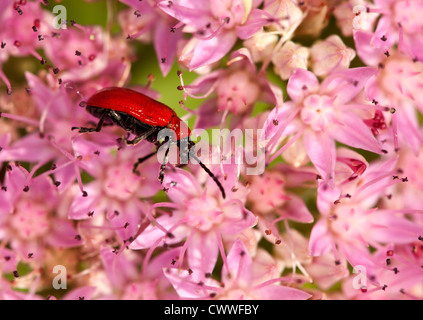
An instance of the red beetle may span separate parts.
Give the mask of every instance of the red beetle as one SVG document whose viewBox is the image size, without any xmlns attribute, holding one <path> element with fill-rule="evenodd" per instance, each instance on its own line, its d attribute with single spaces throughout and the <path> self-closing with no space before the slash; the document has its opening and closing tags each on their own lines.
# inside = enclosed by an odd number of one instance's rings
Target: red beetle
<svg viewBox="0 0 423 320">
<path fill-rule="evenodd" d="M 165 153 L 165 157 L 160 169 L 159 178 L 160 182 L 163 183 L 165 168 L 171 143 L 176 143 L 181 150 L 181 155 L 189 156 L 195 159 L 216 183 L 225 199 L 225 192 L 223 187 L 217 178 L 194 154 L 194 147 L 195 143 L 190 140 L 190 130 L 186 124 L 180 119 L 172 109 L 167 106 L 136 91 L 127 88 L 109 87 L 101 90 L 89 98 L 86 102 L 86 110 L 100 120 L 95 128 L 73 127 L 72 130 L 79 129 L 79 132 L 99 132 L 105 123 L 114 123 L 118 125 L 136 136 L 133 140 L 125 141 L 129 144 L 136 144 L 144 140 L 154 143 L 157 147 L 156 151 L 142 158 L 139 158 L 134 165 L 133 172 L 136 173 L 136 169 L 138 165 L 155 154 L 163 143 L 169 143 Z M 158 133 L 164 129 L 168 129 L 174 132 L 173 138 L 168 141 L 162 142 L 158 141 Z"/>
</svg>

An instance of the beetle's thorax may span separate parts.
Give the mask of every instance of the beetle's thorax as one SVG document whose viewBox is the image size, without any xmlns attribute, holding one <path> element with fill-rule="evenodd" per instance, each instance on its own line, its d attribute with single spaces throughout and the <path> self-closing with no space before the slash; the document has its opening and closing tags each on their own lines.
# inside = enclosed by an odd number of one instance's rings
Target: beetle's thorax
<svg viewBox="0 0 423 320">
<path fill-rule="evenodd" d="M 185 138 L 189 138 L 191 132 L 189 128 L 185 122 L 183 121 L 174 113 L 173 117 L 171 119 L 166 127 L 171 130 L 175 132 L 176 138 L 175 136 L 176 141 L 180 141 L 180 140 Z"/>
</svg>

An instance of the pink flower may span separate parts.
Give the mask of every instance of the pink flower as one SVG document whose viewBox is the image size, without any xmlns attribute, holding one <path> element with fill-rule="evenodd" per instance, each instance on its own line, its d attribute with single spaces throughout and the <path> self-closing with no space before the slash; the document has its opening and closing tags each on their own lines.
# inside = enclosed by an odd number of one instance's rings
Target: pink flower
<svg viewBox="0 0 423 320">
<path fill-rule="evenodd" d="M 340 264 L 345 258 L 352 266 L 361 265 L 367 269 L 367 278 L 376 283 L 381 284 L 381 280 L 377 278 L 379 266 L 370 253 L 369 246 L 380 248 L 386 243 L 401 245 L 415 241 L 423 231 L 423 226 L 408 219 L 407 214 L 414 216 L 420 214 L 422 210 L 412 210 L 402 209 L 398 210 L 379 208 L 376 202 L 384 196 L 384 192 L 389 186 L 400 183 L 407 183 L 407 178 L 403 176 L 394 170 L 396 158 L 378 162 L 373 164 L 359 177 L 340 184 L 335 190 L 329 189 L 324 182 L 320 184 L 317 205 L 322 216 L 313 227 L 310 237 L 309 251 L 312 256 L 319 256 L 330 252 L 336 264 Z"/>
<path fill-rule="evenodd" d="M 149 33 L 153 39 L 155 49 L 162 74 L 166 76 L 170 70 L 174 62 L 176 56 L 178 44 L 182 38 L 183 33 L 180 28 L 175 28 L 176 21 L 158 9 L 156 1 L 119 0 L 132 8 L 124 12 L 120 13 L 120 23 L 130 39 L 137 39 L 140 37 L 144 38 Z"/>
<path fill-rule="evenodd" d="M 7 173 L 1 191 L 2 195 L 0 209 L 0 229 L 1 241 L 9 242 L 11 247 L 18 255 L 19 259 L 41 261 L 44 259 L 45 249 L 50 247 L 57 248 L 65 248 L 79 246 L 81 242 L 78 236 L 78 232 L 66 216 L 57 216 L 57 213 L 60 209 L 61 204 L 59 195 L 52 180 L 45 175 L 41 175 L 34 178 L 36 166 L 30 174 L 21 166 L 10 163 L 7 167 Z M 49 198 L 47 202 L 41 200 Z"/>
<path fill-rule="evenodd" d="M 271 278 L 266 281 L 261 281 L 259 273 L 255 273 L 256 267 L 260 262 L 254 259 L 250 256 L 243 243 L 238 239 L 233 245 L 227 256 L 227 263 L 222 270 L 221 282 L 212 279 L 209 275 L 205 277 L 201 271 L 191 267 L 189 271 L 166 268 L 164 271 L 165 275 L 169 280 L 182 298 L 211 299 L 234 300 L 245 299 L 250 300 L 254 299 L 275 300 L 304 300 L 310 298 L 310 295 L 303 291 L 278 284 L 285 279 L 281 278 Z"/>
<path fill-rule="evenodd" d="M 353 99 L 361 92 L 368 79 L 378 71 L 372 68 L 356 68 L 333 73 L 320 84 L 313 73 L 298 68 L 289 80 L 287 90 L 292 101 L 285 102 L 283 110 L 273 109 L 264 126 L 264 139 L 269 141 L 267 148 L 270 153 L 274 153 L 272 160 L 300 138 L 308 157 L 318 171 L 323 180 L 333 186 L 336 150 L 335 140 L 351 147 L 365 149 L 379 154 L 383 152 L 382 147 L 368 128 L 363 120 L 355 110 L 368 108 L 372 110 L 372 106 L 368 105 L 356 104 Z M 275 152 L 280 142 L 281 137 L 290 137 L 287 143 L 282 148 Z"/>
<path fill-rule="evenodd" d="M 258 73 L 248 50 L 243 48 L 232 53 L 230 66 L 226 69 L 221 69 L 197 78 L 192 84 L 183 86 L 184 94 L 184 99 L 188 96 L 195 98 L 202 98 L 212 96 L 203 103 L 194 113 L 198 115 L 195 126 L 197 128 L 206 128 L 224 123 L 229 113 L 234 114 L 233 124 L 237 124 L 242 118 L 246 118 L 251 112 L 254 106 L 257 101 L 264 101 L 268 103 L 274 104 L 282 101 L 282 94 L 281 90 L 269 82 L 262 74 Z"/>
<path fill-rule="evenodd" d="M 236 165 L 223 165 L 226 179 L 221 181 L 228 197 L 224 200 L 214 181 L 208 177 L 205 190 L 191 173 L 178 169 L 166 172 L 164 184 L 171 202 L 157 203 L 153 205 L 151 209 L 162 208 L 170 208 L 172 212 L 163 212 L 160 216 L 154 217 L 155 211 L 148 213 L 148 219 L 153 222 L 144 229 L 134 241 L 128 247 L 137 250 L 147 248 L 152 252 L 158 246 L 166 246 L 186 241 L 181 248 L 177 264 L 181 265 L 186 251 L 188 262 L 199 255 L 204 257 L 201 266 L 203 273 L 211 273 L 217 261 L 219 250 L 223 257 L 223 242 L 226 237 L 241 233 L 256 224 L 256 217 L 244 207 L 245 201 L 245 188 L 239 185 L 236 191 L 233 187 L 236 183 Z M 214 174 L 218 174 L 215 169 Z"/>
<path fill-rule="evenodd" d="M 50 22 L 53 17 L 47 11 L 42 9 L 39 3 L 31 1 L 20 1 L 4 0 L 0 6 L 0 23 L 2 27 L 0 34 L 1 45 L 0 50 L 0 79 L 6 84 L 9 95 L 12 91 L 10 82 L 2 70 L 2 65 L 8 60 L 9 56 L 19 56 L 32 55 L 43 64 L 46 62 L 36 50 L 42 47 L 42 43 L 39 38 L 43 39 L 43 35 L 49 34 L 52 30 Z"/>
<path fill-rule="evenodd" d="M 139 198 L 148 198 L 156 194 L 160 187 L 157 177 L 159 173 L 159 164 L 154 157 L 138 167 L 139 175 L 133 173 L 133 167 L 136 160 L 151 152 L 151 143 L 141 143 L 132 148 L 127 147 L 116 152 L 115 140 L 103 139 L 103 146 L 99 145 L 100 139 L 96 142 L 91 142 L 84 139 L 83 134 L 73 139 L 73 148 L 79 159 L 78 165 L 94 178 L 94 181 L 84 185 L 85 194 L 75 195 L 69 210 L 69 218 L 77 220 L 93 219 L 93 224 L 98 215 L 106 217 L 106 221 L 110 221 L 110 225 L 115 228 L 122 240 L 127 240 L 134 236 L 149 204 L 143 202 Z M 102 225 L 108 224 L 103 220 Z M 96 135 L 101 136 L 102 132 Z"/>
<path fill-rule="evenodd" d="M 158 5 L 162 10 L 181 22 L 176 27 L 184 26 L 183 31 L 194 34 L 189 43 L 191 58 L 188 64 L 190 71 L 213 63 L 218 61 L 231 50 L 238 38 L 245 39 L 254 34 L 247 28 L 242 29 L 247 22 L 251 9 L 257 5 L 254 1 L 227 0 L 219 1 L 185 1 L 178 0 L 174 1 L 161 1 Z"/>
<path fill-rule="evenodd" d="M 313 63 L 313 72 L 318 76 L 322 76 L 327 75 L 334 71 L 345 69 L 348 69 L 350 63 L 355 57 L 355 52 L 353 49 L 346 47 L 341 38 L 337 35 L 333 35 L 322 41 L 316 42 L 311 49 L 311 55 Z"/>
<path fill-rule="evenodd" d="M 287 80 L 292 74 L 295 70 L 299 68 L 307 70 L 309 54 L 309 50 L 305 47 L 296 44 L 291 41 L 288 41 L 281 47 L 282 48 L 273 54 L 272 61 L 274 65 L 275 72 L 277 72 L 282 80 Z"/>
</svg>

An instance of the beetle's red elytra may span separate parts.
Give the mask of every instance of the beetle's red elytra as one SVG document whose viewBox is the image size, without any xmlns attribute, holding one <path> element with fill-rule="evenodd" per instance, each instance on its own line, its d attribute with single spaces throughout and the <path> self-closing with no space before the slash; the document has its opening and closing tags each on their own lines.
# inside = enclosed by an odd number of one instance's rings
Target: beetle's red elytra
<svg viewBox="0 0 423 320">
<path fill-rule="evenodd" d="M 195 143 L 190 140 L 190 136 L 191 132 L 187 125 L 177 116 L 174 110 L 164 104 L 153 99 L 139 92 L 127 88 L 113 87 L 109 87 L 101 90 L 96 93 L 89 98 L 84 105 L 87 111 L 99 119 L 98 125 L 94 128 L 78 127 L 73 127 L 72 130 L 78 129 L 80 133 L 87 132 L 99 132 L 105 123 L 114 123 L 136 136 L 133 140 L 127 141 L 127 144 L 136 144 L 144 140 L 146 140 L 156 145 L 156 151 L 142 158 L 138 159 L 133 168 L 134 173 L 138 173 L 136 170 L 139 164 L 156 154 L 162 143 L 157 138 L 160 131 L 164 129 L 173 130 L 174 136 L 169 143 L 165 153 L 165 157 L 162 163 L 159 175 L 160 182 L 163 183 L 165 168 L 171 143 L 176 143 L 179 148 L 183 147 L 182 153 L 194 158 L 216 183 L 225 199 L 225 190 L 217 178 L 194 154 L 194 148 Z"/>
</svg>

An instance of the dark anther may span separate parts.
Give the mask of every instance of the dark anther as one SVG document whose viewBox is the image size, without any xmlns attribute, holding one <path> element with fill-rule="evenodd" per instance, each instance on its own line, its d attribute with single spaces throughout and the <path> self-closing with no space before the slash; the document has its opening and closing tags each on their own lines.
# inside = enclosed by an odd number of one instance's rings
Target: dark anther
<svg viewBox="0 0 423 320">
<path fill-rule="evenodd" d="M 31 89 L 27 87 L 28 88 L 25 88 L 27 94 L 31 94 Z"/>
<path fill-rule="evenodd" d="M 230 17 L 227 17 L 224 19 L 225 23 L 229 24 L 230 20 Z"/>
<path fill-rule="evenodd" d="M 76 57 L 77 56 L 81 56 L 81 52 L 77 50 L 75 52 Z"/>
<path fill-rule="evenodd" d="M 83 240 L 82 239 L 81 235 L 77 234 L 74 238 L 75 240 L 79 241 Z"/>
<path fill-rule="evenodd" d="M 193 271 L 190 267 L 188 270 L 188 274 L 191 275 L 193 274 Z"/>
<path fill-rule="evenodd" d="M 212 298 L 216 297 L 216 293 L 213 292 L 209 294 L 209 297 Z"/>
<path fill-rule="evenodd" d="M 182 85 L 178 85 L 180 86 L 177 86 L 177 90 L 182 91 L 184 90 L 184 87 Z"/>
<path fill-rule="evenodd" d="M 337 266 L 341 264 L 341 261 L 339 260 L 335 260 L 335 265 L 337 265 Z"/>
<path fill-rule="evenodd" d="M 17 270 L 13 271 L 13 274 L 15 278 L 18 278 L 19 276 L 19 274 Z"/>
<path fill-rule="evenodd" d="M 390 110 L 389 110 L 391 114 L 394 114 L 396 111 L 396 109 L 392 107 L 391 106 Z"/>
<path fill-rule="evenodd" d="M 391 263 L 391 260 L 392 259 L 388 258 L 386 260 L 386 264 L 388 267 Z"/>
<path fill-rule="evenodd" d="M 1 45 L 0 45 L 2 49 L 6 46 L 6 43 L 2 41 L 1 40 Z"/>
<path fill-rule="evenodd" d="M 86 106 L 86 101 L 81 101 L 79 104 L 79 106 L 85 108 Z"/>
<path fill-rule="evenodd" d="M 383 149 L 380 151 L 385 154 L 389 153 L 388 152 L 387 150 Z"/>
<path fill-rule="evenodd" d="M 166 63 L 166 58 L 164 57 L 165 58 L 161 58 L 161 63 Z"/>
<path fill-rule="evenodd" d="M 30 260 L 33 256 L 33 253 L 28 253 L 28 255 L 27 255 Z"/>
<path fill-rule="evenodd" d="M 205 278 L 211 278 L 212 276 L 212 274 L 210 273 L 205 273 Z"/>
<path fill-rule="evenodd" d="M 97 150 L 93 153 L 96 155 L 100 155 L 100 151 Z"/>
<path fill-rule="evenodd" d="M 83 296 L 78 297 L 79 300 L 85 300 L 85 297 Z"/>
<path fill-rule="evenodd" d="M 397 175 L 393 176 L 393 180 L 395 180 L 399 179 L 399 176 L 395 176 Z"/>
<path fill-rule="evenodd" d="M 374 98 L 372 101 L 373 104 L 377 105 L 378 104 L 378 100 L 377 102 Z"/>
<path fill-rule="evenodd" d="M 6 192 L 7 192 L 7 186 L 2 186 L 1 189 L 2 190 Z"/>
<path fill-rule="evenodd" d="M 280 122 L 276 119 L 272 119 L 274 120 L 272 122 L 274 126 L 277 126 L 279 123 Z"/>
<path fill-rule="evenodd" d="M 71 21 L 71 25 L 74 26 L 76 23 L 76 21 L 72 19 Z"/>
<path fill-rule="evenodd" d="M 174 265 L 176 264 L 176 260 L 172 258 L 171 264 Z"/>
<path fill-rule="evenodd" d="M 281 243 L 281 240 L 279 239 L 275 241 L 275 244 L 278 245 Z"/>
<path fill-rule="evenodd" d="M 85 191 L 83 191 L 82 194 L 83 197 L 87 197 L 88 195 L 89 194 Z"/>
<path fill-rule="evenodd" d="M 56 74 L 60 72 L 58 71 L 60 71 L 58 67 L 57 67 L 53 69 L 53 73 Z"/>
<path fill-rule="evenodd" d="M 385 41 L 387 40 L 386 36 L 384 34 L 380 39 L 380 40 Z"/>
<path fill-rule="evenodd" d="M 378 66 L 379 69 L 384 69 L 384 67 L 385 67 L 383 63 L 379 63 Z"/>
<path fill-rule="evenodd" d="M 29 191 L 29 187 L 27 184 L 23 189 L 24 192 L 28 192 Z"/>
<path fill-rule="evenodd" d="M 419 241 L 423 241 L 423 236 L 419 235 L 418 238 Z"/>
<path fill-rule="evenodd" d="M 42 35 L 38 35 L 38 40 L 40 41 L 44 40 L 43 36 Z"/>
<path fill-rule="evenodd" d="M 40 62 L 43 66 L 46 62 L 46 61 L 43 57 L 40 61 Z"/>
<path fill-rule="evenodd" d="M 94 215 L 94 211 L 90 211 L 89 213 L 88 211 L 88 216 L 91 217 Z"/>
<path fill-rule="evenodd" d="M 396 275 L 399 271 L 398 268 L 394 267 L 393 270 Z"/>
<path fill-rule="evenodd" d="M 129 223 L 127 221 L 124 226 L 124 230 L 125 229 L 129 226 Z"/>
<path fill-rule="evenodd" d="M 170 30 L 170 32 L 175 33 L 176 29 L 175 27 L 171 27 Z"/>
<path fill-rule="evenodd" d="M 175 237 L 171 232 L 167 232 L 166 235 L 168 238 L 173 239 Z"/>
<path fill-rule="evenodd" d="M 402 178 L 402 182 L 408 182 L 408 178 L 406 177 L 404 178 Z"/>
<path fill-rule="evenodd" d="M 35 33 L 36 32 L 38 31 L 35 25 L 34 27 L 33 25 L 32 29 Z"/>
<path fill-rule="evenodd" d="M 383 54 L 387 57 L 390 57 L 390 55 L 389 51 L 387 51 Z"/>
<path fill-rule="evenodd" d="M 387 286 L 386 284 L 382 286 L 384 287 L 380 288 L 384 291 L 386 290 Z"/>
<path fill-rule="evenodd" d="M 61 182 L 59 181 L 55 181 L 54 184 L 57 188 L 58 187 L 61 185 Z"/>
</svg>

